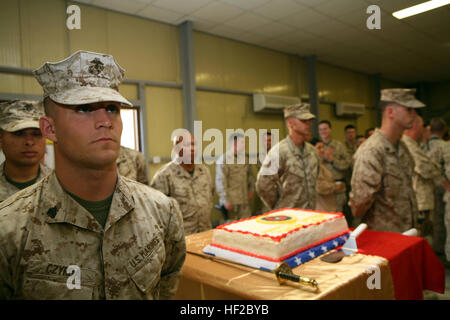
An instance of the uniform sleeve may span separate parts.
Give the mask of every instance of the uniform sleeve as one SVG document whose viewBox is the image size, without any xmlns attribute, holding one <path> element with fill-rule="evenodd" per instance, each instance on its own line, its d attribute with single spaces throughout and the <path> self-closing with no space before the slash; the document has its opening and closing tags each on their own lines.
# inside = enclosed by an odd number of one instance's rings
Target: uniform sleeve
<svg viewBox="0 0 450 320">
<path fill-rule="evenodd" d="M 444 161 L 445 169 L 444 167 L 445 175 L 447 180 L 450 180 L 450 142 L 446 142 L 444 149 L 443 159 Z"/>
<path fill-rule="evenodd" d="M 335 183 L 332 175 L 330 171 L 331 176 L 326 174 L 328 170 L 325 166 L 321 164 L 320 167 L 316 184 L 316 192 L 321 195 L 329 195 L 334 194 L 335 188 Z"/>
<path fill-rule="evenodd" d="M 207 184 L 204 191 L 205 193 L 210 192 L 210 197 L 208 197 L 208 198 L 210 202 L 206 204 L 205 205 L 201 210 L 199 210 L 200 215 L 199 220 L 199 232 L 210 230 L 212 228 L 211 219 L 211 210 L 213 206 L 214 185 L 213 184 L 209 168 L 205 166 L 204 166 Z"/>
<path fill-rule="evenodd" d="M 177 202 L 173 199 L 170 199 L 170 217 L 167 231 L 165 239 L 166 259 L 161 271 L 160 290 L 159 299 L 171 299 L 176 293 L 178 289 L 179 279 L 181 275 L 181 270 L 185 260 L 186 254 L 185 236 L 183 228 L 183 224 L 182 215 Z"/>
<path fill-rule="evenodd" d="M 374 149 L 369 152 L 362 149 L 356 153 L 353 173 L 351 183 L 352 190 L 350 194 L 350 198 L 353 203 L 353 206 L 357 209 L 354 211 L 359 211 L 358 208 L 370 208 L 374 201 L 374 194 L 380 190 L 382 182 L 382 176 L 383 170 L 382 161 L 376 157 L 376 153 Z"/>
<path fill-rule="evenodd" d="M 15 223 L 11 223 L 11 219 L 9 219 L 5 216 L 1 216 L 0 219 L 0 300 L 4 300 L 17 298 L 15 290 L 17 280 L 17 276 L 13 275 L 16 273 L 14 268 L 18 265 L 18 260 L 20 259 L 20 255 L 18 251 L 18 245 L 21 246 L 22 240 L 22 233 L 17 231 L 19 230 L 23 231 L 26 230 L 25 224 L 20 224 L 18 228 Z"/>
<path fill-rule="evenodd" d="M 279 196 L 279 180 L 281 163 L 276 163 L 276 159 L 274 158 L 278 156 L 278 149 L 279 148 L 275 147 L 270 150 L 263 163 L 259 171 L 257 176 L 256 187 L 256 191 L 258 195 L 263 202 L 269 209 L 273 208 L 278 200 Z M 278 160 L 281 162 L 281 155 Z"/>
<path fill-rule="evenodd" d="M 150 185 L 151 187 L 160 191 L 166 195 L 166 196 L 170 196 L 170 191 L 168 179 L 166 175 L 162 170 L 158 170 L 152 180 Z"/>
<path fill-rule="evenodd" d="M 2 300 L 11 299 L 13 294 L 13 289 L 11 273 L 10 273 L 8 260 L 5 252 L 3 243 L 1 241 L 0 243 L 0 300 Z M 0 239 L 0 241 L 4 240 Z"/>
<path fill-rule="evenodd" d="M 424 179 L 433 180 L 436 185 L 440 185 L 446 180 L 442 175 L 442 169 L 441 165 L 432 159 L 431 159 L 421 150 L 416 152 L 417 152 L 413 154 L 415 164 L 414 171 L 416 173 Z"/>
<path fill-rule="evenodd" d="M 350 167 L 351 163 L 351 156 L 342 143 L 336 143 L 335 148 L 334 155 L 334 159 L 332 163 L 333 167 L 337 169 L 342 171 L 346 170 Z"/>
<path fill-rule="evenodd" d="M 137 169 L 137 181 L 146 185 L 149 185 L 148 173 L 147 166 L 147 162 L 145 156 L 142 154 L 140 152 L 136 160 L 138 162 L 136 163 Z"/>
<path fill-rule="evenodd" d="M 215 180 L 216 190 L 219 196 L 220 201 L 221 205 L 227 202 L 227 194 L 226 190 L 227 180 L 226 181 L 227 177 L 226 170 L 227 172 L 226 166 L 222 163 L 217 162 L 216 167 L 216 173 Z"/>
<path fill-rule="evenodd" d="M 414 162 L 414 173 L 421 177 L 422 179 L 431 180 L 435 180 L 436 184 L 442 184 L 443 181 L 442 176 L 442 170 L 441 165 L 429 157 L 420 147 L 420 146 L 407 136 L 404 135 L 401 139 L 404 143 L 412 157 Z"/>
<path fill-rule="evenodd" d="M 444 156 L 441 147 L 434 147 L 436 148 L 432 148 L 428 153 L 428 156 L 433 160 L 438 163 L 442 165 L 444 164 Z"/>
</svg>

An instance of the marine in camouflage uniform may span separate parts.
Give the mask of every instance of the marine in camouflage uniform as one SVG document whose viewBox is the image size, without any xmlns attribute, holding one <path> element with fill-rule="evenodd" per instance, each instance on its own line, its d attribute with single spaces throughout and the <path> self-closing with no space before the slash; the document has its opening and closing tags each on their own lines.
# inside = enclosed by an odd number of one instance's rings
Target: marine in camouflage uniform
<svg viewBox="0 0 450 320">
<path fill-rule="evenodd" d="M 5 176 L 4 168 L 5 164 L 4 161 L 0 166 L 0 202 L 4 201 L 5 200 L 12 195 L 21 190 L 17 185 L 15 185 L 8 181 L 8 179 L 10 179 Z M 39 171 L 37 176 L 33 181 L 37 182 L 39 181 L 44 177 L 52 172 L 52 169 L 51 169 L 47 167 L 40 163 L 39 167 Z"/>
<path fill-rule="evenodd" d="M 136 150 L 121 146 L 119 156 L 117 159 L 117 164 L 120 175 L 139 182 L 148 185 L 149 183 L 148 177 L 146 160 L 144 155 Z"/>
<path fill-rule="evenodd" d="M 42 104 L 37 101 L 12 100 L 6 102 L 0 103 L 0 121 L 1 137 L 0 141 L 4 141 L 6 133 L 14 135 L 14 139 L 11 143 L 16 143 L 14 155 L 10 155 L 9 150 L 5 150 L 9 145 L 4 143 L 2 146 L 6 157 L 4 162 L 0 166 L 0 203 L 20 190 L 25 188 L 40 180 L 53 170 L 40 163 L 45 153 L 45 139 L 42 135 L 36 136 L 34 132 L 28 133 L 24 130 L 30 129 L 39 130 L 40 135 L 39 118 L 44 115 Z M 20 182 L 15 181 L 13 177 L 8 177 L 5 170 L 6 163 L 21 169 L 34 167 L 36 168 L 35 175 L 30 181 Z M 32 151 L 36 154 L 31 158 L 23 159 L 23 153 Z"/>
<path fill-rule="evenodd" d="M 249 201 L 254 189 L 254 176 L 248 160 L 243 154 L 243 161 L 239 160 L 239 156 L 234 154 L 233 150 L 229 150 L 218 159 L 216 163 L 216 173 L 215 180 L 216 190 L 219 196 L 219 200 L 221 205 L 227 206 L 227 203 L 231 203 L 231 209 L 227 209 L 228 215 L 228 220 L 233 220 L 247 218 L 251 216 L 251 211 Z M 245 138 L 239 136 L 236 140 L 241 141 Z M 240 150 L 238 153 L 244 151 Z"/>
<path fill-rule="evenodd" d="M 347 176 L 351 163 L 351 156 L 342 142 L 336 140 L 331 138 L 331 124 L 327 121 L 322 121 L 319 125 L 319 133 L 324 144 L 325 152 L 333 154 L 331 159 L 324 158 L 324 165 L 332 172 L 335 182 L 341 182 L 345 184 Z M 347 200 L 345 189 L 336 193 L 337 211 L 344 212 L 344 207 Z M 350 217 L 345 217 L 348 219 Z"/>
<path fill-rule="evenodd" d="M 324 164 L 323 160 L 325 151 L 324 150 L 324 145 L 322 141 L 318 141 L 315 145 L 318 154 L 321 159 L 320 168 L 316 183 L 316 210 L 320 211 L 331 212 L 337 212 L 337 206 L 336 195 L 346 188 L 343 182 L 335 182 L 333 174 Z"/>
<path fill-rule="evenodd" d="M 208 230 L 212 228 L 210 215 L 213 204 L 213 197 L 214 189 L 211 176 L 208 168 L 203 164 L 196 164 L 192 173 L 190 173 L 174 160 L 165 165 L 157 171 L 151 182 L 152 187 L 173 198 L 178 202 L 182 213 L 185 233 L 187 235 Z"/>
<path fill-rule="evenodd" d="M 0 299 L 167 299 L 173 296 L 176 292 L 180 270 L 184 260 L 185 245 L 181 216 L 177 203 L 157 191 L 119 175 L 105 228 L 83 207 L 64 191 L 58 181 L 56 174 L 52 173 L 30 188 L 20 191 L 0 205 Z M 71 273 L 67 269 L 72 265 L 79 267 L 81 278 L 80 289 L 69 289 L 66 284 Z"/>
<path fill-rule="evenodd" d="M 263 163 L 262 167 L 258 173 L 256 185 L 256 190 L 259 196 L 270 210 L 285 208 L 315 209 L 316 203 L 316 181 L 319 171 L 320 159 L 314 147 L 310 144 L 304 141 L 304 137 L 310 129 L 311 121 L 315 116 L 309 112 L 309 104 L 301 104 L 285 108 L 284 115 L 289 128 L 289 134 L 290 135 L 271 148 Z M 298 145 L 294 143 L 293 138 L 297 141 Z"/>
<path fill-rule="evenodd" d="M 433 248 L 436 253 L 441 254 L 445 252 L 446 241 L 449 237 L 447 235 L 449 230 L 445 225 L 446 208 L 448 207 L 445 202 L 446 190 L 441 186 L 437 186 L 435 189 L 435 208 L 433 218 Z M 431 120 L 432 127 L 432 131 L 428 141 L 424 144 L 427 151 L 427 155 L 433 160 L 441 165 L 442 169 L 441 174 L 450 179 L 450 177 L 446 171 L 448 164 L 446 161 L 446 156 L 449 144 L 441 138 L 446 128 L 445 123 L 442 119 L 436 118 Z M 439 126 L 435 126 L 440 123 L 442 130 L 435 131 Z"/>
<path fill-rule="evenodd" d="M 450 190 L 446 189 L 444 196 L 445 208 L 445 215 L 444 220 L 446 229 L 447 233 L 446 231 L 447 237 L 446 235 L 445 250 L 446 258 L 447 262 L 450 262 Z M 445 175 L 448 181 L 449 179 L 450 181 L 450 142 L 446 142 L 446 145 L 445 145 L 443 157 L 445 165 Z"/>
<path fill-rule="evenodd" d="M 49 111 L 41 121 L 42 131 L 46 137 L 55 142 L 55 171 L 33 186 L 15 194 L 0 205 L 0 299 L 169 299 L 175 294 L 186 252 L 181 213 L 178 204 L 158 191 L 117 174 L 116 160 L 119 152 L 121 127 L 120 104 L 131 104 L 116 91 L 124 73 L 112 56 L 83 51 L 78 51 L 65 60 L 55 63 L 47 63 L 33 73 L 44 89 L 44 100 Z M 76 159 L 87 150 L 94 150 L 93 154 L 77 163 L 78 172 L 58 172 L 62 165 L 70 168 L 76 164 L 62 157 L 61 152 Z M 75 190 L 87 199 L 110 194 L 107 205 L 103 200 L 102 216 L 91 207 L 100 201 L 83 199 L 71 192 Z M 98 160 L 99 170 L 86 165 Z M 79 148 L 62 149 L 65 143 Z M 96 187 L 91 189 L 82 179 L 89 179 L 88 183 Z M 63 135 L 73 139 L 57 139 Z M 77 132 L 81 128 L 87 132 Z M 53 119 L 55 111 L 58 116 Z"/>
<path fill-rule="evenodd" d="M 414 219 L 418 213 L 416 198 L 412 185 L 412 177 L 414 169 L 414 161 L 405 144 L 400 140 L 403 130 L 411 127 L 415 118 L 414 108 L 425 107 L 420 101 L 416 100 L 413 94 L 414 89 L 383 89 L 381 93 L 381 101 L 384 105 L 383 118 L 381 129 L 376 129 L 374 134 L 359 147 L 354 156 L 354 166 L 351 184 L 352 188 L 350 195 L 350 205 L 355 216 L 362 217 L 362 221 L 368 224 L 369 229 L 380 231 L 386 231 L 402 233 L 416 225 Z M 397 146 L 392 142 L 383 131 L 386 126 L 396 133 Z"/>
<path fill-rule="evenodd" d="M 420 140 L 421 133 L 423 130 L 423 121 L 420 116 L 418 116 L 414 125 L 410 130 L 405 131 L 402 137 L 402 141 L 404 142 L 412 156 L 415 163 L 413 175 L 413 188 L 415 192 L 418 206 L 419 214 L 416 220 L 421 232 L 421 236 L 425 237 L 432 234 L 432 216 L 435 204 L 434 197 L 434 192 L 435 186 L 441 186 L 446 180 L 442 173 L 441 165 L 430 158 L 420 146 L 418 141 Z"/>
</svg>

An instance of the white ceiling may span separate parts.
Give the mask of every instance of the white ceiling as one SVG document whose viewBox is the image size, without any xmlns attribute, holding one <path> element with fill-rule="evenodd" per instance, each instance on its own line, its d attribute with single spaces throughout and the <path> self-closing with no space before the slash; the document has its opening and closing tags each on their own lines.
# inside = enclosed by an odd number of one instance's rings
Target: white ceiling
<svg viewBox="0 0 450 320">
<path fill-rule="evenodd" d="M 450 5 L 401 20 L 394 18 L 390 13 L 424 1 L 425 0 L 125 0 L 80 0 L 79 2 L 139 16 L 175 25 L 191 19 L 195 30 L 302 56 L 317 55 L 317 60 L 370 74 L 379 73 L 385 78 L 410 83 L 422 81 L 442 81 L 450 79 Z M 366 26 L 366 21 L 369 16 L 366 12 L 367 6 L 377 4 L 381 9 L 381 30 L 369 30 Z"/>
</svg>

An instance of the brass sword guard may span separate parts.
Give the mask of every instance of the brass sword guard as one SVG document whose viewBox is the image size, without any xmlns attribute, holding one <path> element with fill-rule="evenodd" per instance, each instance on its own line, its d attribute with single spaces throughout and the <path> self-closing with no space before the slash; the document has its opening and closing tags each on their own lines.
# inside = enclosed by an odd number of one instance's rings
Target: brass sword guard
<svg viewBox="0 0 450 320">
<path fill-rule="evenodd" d="M 293 273 L 291 268 L 290 267 L 286 262 L 281 262 L 278 266 L 273 272 L 274 272 L 278 281 L 280 285 L 284 283 L 287 280 L 302 283 L 316 289 L 318 288 L 318 284 L 316 280 L 305 277 L 300 276 Z"/>
</svg>

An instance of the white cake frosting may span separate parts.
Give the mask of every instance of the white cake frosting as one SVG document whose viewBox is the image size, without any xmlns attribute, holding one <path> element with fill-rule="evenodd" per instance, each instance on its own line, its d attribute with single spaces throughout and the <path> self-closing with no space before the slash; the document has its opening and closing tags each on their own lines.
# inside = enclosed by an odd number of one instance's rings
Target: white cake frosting
<svg viewBox="0 0 450 320">
<path fill-rule="evenodd" d="M 217 227 L 214 231 L 211 245 L 220 247 L 248 254 L 273 260 L 282 260 L 292 255 L 341 235 L 348 231 L 348 226 L 344 216 L 340 213 L 327 213 L 308 210 L 292 209 L 281 209 L 258 216 L 234 222 Z"/>
</svg>

